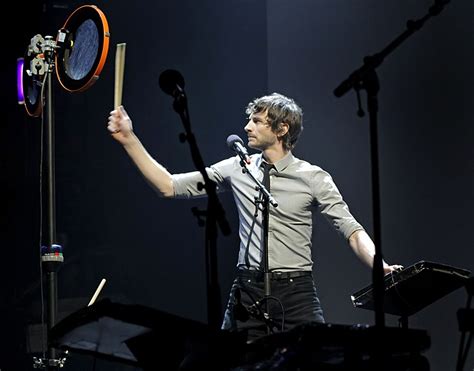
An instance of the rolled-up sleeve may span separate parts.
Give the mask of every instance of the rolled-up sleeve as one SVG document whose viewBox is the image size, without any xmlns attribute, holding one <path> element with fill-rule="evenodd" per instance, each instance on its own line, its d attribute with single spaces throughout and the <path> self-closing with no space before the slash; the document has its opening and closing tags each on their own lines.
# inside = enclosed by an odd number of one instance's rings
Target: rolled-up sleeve
<svg viewBox="0 0 474 371">
<path fill-rule="evenodd" d="M 351 213 L 348 206 L 342 197 L 331 176 L 326 171 L 321 170 L 315 173 L 313 184 L 313 191 L 321 212 L 332 224 L 337 231 L 347 239 L 356 231 L 365 229 L 357 221 Z"/>
<path fill-rule="evenodd" d="M 174 188 L 174 196 L 177 198 L 182 198 L 201 197 L 206 195 L 206 191 L 203 187 L 200 191 L 199 183 L 204 184 L 204 180 L 202 174 L 197 171 L 192 172 L 175 174 L 172 175 L 172 179 Z M 208 168 L 206 170 L 209 175 Z"/>
<path fill-rule="evenodd" d="M 199 171 L 195 171 L 191 172 L 174 174 L 172 176 L 172 180 L 174 188 L 174 198 L 192 198 L 203 197 L 207 195 L 205 188 L 198 185 L 200 184 L 204 185 L 204 179 L 202 175 Z M 234 165 L 235 159 L 231 158 L 219 162 L 206 168 L 206 172 L 210 180 L 215 182 L 217 185 L 216 191 L 219 192 L 229 189 L 228 179 L 231 171 Z"/>
</svg>

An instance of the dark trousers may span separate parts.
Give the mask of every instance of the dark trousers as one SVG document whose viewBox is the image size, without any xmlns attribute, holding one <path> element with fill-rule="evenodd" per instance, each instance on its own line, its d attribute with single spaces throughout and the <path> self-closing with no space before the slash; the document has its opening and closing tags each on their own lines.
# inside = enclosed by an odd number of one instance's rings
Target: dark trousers
<svg viewBox="0 0 474 371">
<path fill-rule="evenodd" d="M 317 322 L 324 323 L 323 312 L 319 301 L 311 272 L 272 273 L 270 284 L 270 295 L 265 301 L 264 278 L 261 272 L 250 270 L 239 270 L 237 276 L 234 280 L 224 318 L 222 329 L 232 331 L 247 330 L 249 341 L 271 333 L 288 330 L 298 325 L 309 322 Z"/>
</svg>

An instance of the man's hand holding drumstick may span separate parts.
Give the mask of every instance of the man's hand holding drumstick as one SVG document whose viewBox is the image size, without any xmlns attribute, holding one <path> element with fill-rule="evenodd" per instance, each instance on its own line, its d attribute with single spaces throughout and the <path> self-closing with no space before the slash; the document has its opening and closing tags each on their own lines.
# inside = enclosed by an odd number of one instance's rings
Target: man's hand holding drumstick
<svg viewBox="0 0 474 371">
<path fill-rule="evenodd" d="M 126 44 L 122 43 L 116 45 L 115 66 L 114 100 L 114 109 L 110 114 L 107 128 L 114 138 L 121 143 L 125 145 L 132 135 L 133 131 L 131 120 L 122 105 L 123 84 L 125 60 Z"/>
<path fill-rule="evenodd" d="M 129 116 L 122 105 L 122 91 L 124 70 L 125 52 L 125 44 L 118 44 L 117 47 L 115 69 L 114 109 L 109 114 L 107 128 L 113 138 L 122 145 L 130 157 L 148 182 L 163 196 L 170 197 L 174 195 L 174 189 L 170 173 L 161 165 L 154 160 L 149 154 L 133 131 L 132 122 Z"/>
<path fill-rule="evenodd" d="M 133 132 L 132 122 L 124 108 L 120 104 L 117 108 L 110 112 L 107 128 L 114 138 L 123 145 L 126 145 L 130 141 L 136 138 Z"/>
</svg>

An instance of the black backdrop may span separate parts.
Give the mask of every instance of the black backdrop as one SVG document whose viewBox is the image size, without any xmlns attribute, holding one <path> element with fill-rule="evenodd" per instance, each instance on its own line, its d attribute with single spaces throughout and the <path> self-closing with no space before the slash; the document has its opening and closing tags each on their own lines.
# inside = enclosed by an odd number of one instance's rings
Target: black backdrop
<svg viewBox="0 0 474 371">
<path fill-rule="evenodd" d="M 58 275 L 61 310 L 65 313 L 85 304 L 103 276 L 108 280 L 102 295 L 128 303 L 138 303 L 200 321 L 206 321 L 206 292 L 203 230 L 189 211 L 192 206 L 206 207 L 206 200 L 184 201 L 158 199 L 120 147 L 110 138 L 105 128 L 113 102 L 114 55 L 116 43 L 127 42 L 123 103 L 133 119 L 135 130 L 149 151 L 172 172 L 194 170 L 188 146 L 177 140 L 183 126 L 171 106 L 172 100 L 158 88 L 158 76 L 166 68 L 178 69 L 185 77 L 192 127 L 206 165 L 230 155 L 224 140 L 231 132 L 243 136 L 244 106 L 254 97 L 275 91 L 294 97 L 305 110 L 305 129 L 294 154 L 330 171 L 357 219 L 372 233 L 372 204 L 368 118 L 356 117 L 356 98 L 352 92 L 337 100 L 331 91 L 353 70 L 361 65 L 363 56 L 379 51 L 404 30 L 406 21 L 424 16 L 432 2 L 305 0 L 286 1 L 158 1 L 152 2 L 99 1 L 95 3 L 107 16 L 111 35 L 110 51 L 99 81 L 84 93 L 69 94 L 55 81 L 57 235 L 66 256 Z M 472 94 L 474 51 L 474 4 L 468 0 L 454 1 L 385 60 L 377 71 L 381 82 L 379 124 L 382 243 L 385 260 L 407 266 L 419 260 L 430 260 L 473 270 L 471 227 L 473 199 L 473 101 Z M 2 219 L 3 277 L 2 289 L 3 346 L 0 362 L 1 369 L 28 369 L 38 342 L 30 325 L 40 322 L 38 246 L 40 119 L 30 118 L 15 101 L 14 65 L 34 34 L 53 35 L 82 1 L 46 1 L 28 4 L 13 4 L 15 21 L 24 26 L 19 32 L 5 31 L 7 51 L 4 55 L 6 89 L 2 93 L 6 119 L 2 121 L 1 149 Z M 317 214 L 314 235 L 315 274 L 327 322 L 349 324 L 374 322 L 373 313 L 351 307 L 350 294 L 371 282 L 370 271 L 358 261 L 342 239 Z M 454 369 L 459 336 L 455 311 L 465 304 L 465 291 L 458 290 L 410 318 L 409 326 L 429 330 L 433 344 L 427 354 L 433 371 Z M 225 305 L 237 254 L 236 214 L 229 194 L 220 196 L 233 230 L 231 237 L 218 236 L 219 280 Z M 68 367 L 92 367 L 91 359 L 72 357 Z M 125 366 L 101 362 L 97 369 L 120 369 Z M 397 325 L 397 317 L 387 316 L 388 325 Z M 473 368 L 472 353 L 466 366 Z"/>
</svg>

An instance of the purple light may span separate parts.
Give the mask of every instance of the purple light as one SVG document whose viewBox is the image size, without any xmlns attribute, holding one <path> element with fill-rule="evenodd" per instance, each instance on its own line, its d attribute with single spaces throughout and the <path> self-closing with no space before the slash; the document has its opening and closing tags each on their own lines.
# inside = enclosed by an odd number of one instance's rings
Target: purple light
<svg viewBox="0 0 474 371">
<path fill-rule="evenodd" d="M 23 80 L 23 74 L 24 58 L 18 58 L 17 61 L 17 91 L 18 103 L 20 104 L 24 104 Z"/>
</svg>

